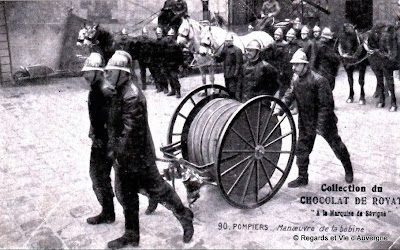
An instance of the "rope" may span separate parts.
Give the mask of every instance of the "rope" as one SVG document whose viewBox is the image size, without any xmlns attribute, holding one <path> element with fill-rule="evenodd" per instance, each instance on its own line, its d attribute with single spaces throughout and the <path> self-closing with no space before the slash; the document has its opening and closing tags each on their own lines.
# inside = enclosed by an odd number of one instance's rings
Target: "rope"
<svg viewBox="0 0 400 250">
<path fill-rule="evenodd" d="M 370 56 L 368 53 L 367 55 L 363 57 L 363 58 L 358 61 L 354 63 L 350 63 L 346 65 L 352 66 L 360 63 L 366 59 Z"/>
</svg>

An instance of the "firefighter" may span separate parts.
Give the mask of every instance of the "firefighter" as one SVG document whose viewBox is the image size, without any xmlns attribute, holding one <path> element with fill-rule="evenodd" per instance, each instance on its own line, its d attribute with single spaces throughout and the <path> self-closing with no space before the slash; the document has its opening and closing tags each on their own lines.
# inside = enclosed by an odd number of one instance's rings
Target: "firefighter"
<svg viewBox="0 0 400 250">
<path fill-rule="evenodd" d="M 163 63 L 164 59 L 163 38 L 163 31 L 161 27 L 157 27 L 155 32 L 156 34 L 156 40 L 154 41 L 153 54 L 153 61 L 154 73 L 152 73 L 153 77 L 155 81 L 157 92 L 163 92 L 168 95 L 168 81 L 165 76 Z"/>
<path fill-rule="evenodd" d="M 321 34 L 321 28 L 319 26 L 315 25 L 313 28 L 313 36 L 312 41 L 313 39 L 315 43 L 316 42 L 319 41 Z"/>
<path fill-rule="evenodd" d="M 177 18 L 187 18 L 188 16 L 188 11 L 187 4 L 185 0 L 176 0 L 174 7 L 174 13 Z"/>
<path fill-rule="evenodd" d="M 84 78 L 90 85 L 90 89 L 88 99 L 88 106 L 90 122 L 90 129 L 89 136 L 92 140 L 90 160 L 90 167 L 89 171 L 92 182 L 92 186 L 95 194 L 102 208 L 101 214 L 87 219 L 87 223 L 94 225 L 104 223 L 111 223 L 115 221 L 115 216 L 113 200 L 114 195 L 111 183 L 110 175 L 113 163 L 107 156 L 108 133 L 106 126 L 108 119 L 109 99 L 102 91 L 104 84 L 104 60 L 99 53 L 91 53 L 87 59 L 82 70 Z"/>
<path fill-rule="evenodd" d="M 261 18 L 272 18 L 277 16 L 280 12 L 281 8 L 279 2 L 276 0 L 265 0 L 261 8 Z"/>
<path fill-rule="evenodd" d="M 279 28 L 275 30 L 274 35 L 274 39 L 276 43 L 276 47 L 274 55 L 274 59 L 272 64 L 278 69 L 279 75 L 279 80 L 281 84 L 279 91 L 279 97 L 283 97 L 283 95 L 289 87 L 290 85 L 290 81 L 291 77 L 290 72 L 292 71 L 285 70 L 289 68 L 289 63 L 285 58 L 286 48 L 288 44 L 283 38 L 283 29 Z"/>
<path fill-rule="evenodd" d="M 143 189 L 149 194 L 150 198 L 162 204 L 172 211 L 183 227 L 183 240 L 185 243 L 190 241 L 194 233 L 193 222 L 193 214 L 191 210 L 185 207 L 177 194 L 172 187 L 161 176 L 156 165 L 156 156 L 151 133 L 148 122 L 147 106 L 145 96 L 142 91 L 130 77 L 130 66 L 132 59 L 130 55 L 124 51 L 116 51 L 105 68 L 106 72 L 106 78 L 111 88 L 115 89 L 115 94 L 112 101 L 109 123 L 109 151 L 108 156 L 115 162 L 114 166 L 115 172 L 115 185 L 117 198 L 123 208 L 125 219 L 125 232 L 122 237 L 116 239 L 108 243 L 108 247 L 114 249 L 121 248 L 129 245 L 138 246 L 140 237 L 139 226 L 139 202 L 138 195 L 139 189 Z"/>
<path fill-rule="evenodd" d="M 132 40 L 129 38 L 128 33 L 126 29 L 127 28 L 123 28 L 120 33 L 120 36 L 118 37 L 117 38 L 114 45 L 115 50 L 123 50 L 128 52 L 129 54 L 131 49 L 132 44 Z"/>
<path fill-rule="evenodd" d="M 315 45 L 309 38 L 309 34 L 310 32 L 307 26 L 303 26 L 302 30 L 301 31 L 301 40 L 299 40 L 299 45 L 303 48 L 303 52 L 305 52 L 307 57 L 308 59 L 309 57 L 309 65 L 312 69 L 313 68 L 315 60 Z"/>
<path fill-rule="evenodd" d="M 308 185 L 308 176 L 309 156 L 313 148 L 314 142 L 317 134 L 321 135 L 328 143 L 334 152 L 337 158 L 342 162 L 345 172 L 345 180 L 348 184 L 353 182 L 353 170 L 348 150 L 342 141 L 338 133 L 337 124 L 338 120 L 334 112 L 334 103 L 332 91 L 326 78 L 312 70 L 309 65 L 306 55 L 302 50 L 298 50 L 293 56 L 291 61 L 294 73 L 291 88 L 287 90 L 282 100 L 287 106 L 296 99 L 299 113 L 298 124 L 299 136 L 296 150 L 297 164 L 299 171 L 299 175 L 297 179 L 288 183 L 288 187 L 293 188 Z M 277 109 L 274 113 L 279 115 L 283 114 L 282 110 Z"/>
<path fill-rule="evenodd" d="M 168 31 L 168 35 L 165 39 L 164 59 L 164 69 L 166 78 L 170 84 L 171 90 L 166 96 L 171 96 L 176 95 L 177 98 L 181 98 L 181 86 L 179 80 L 179 68 L 184 62 L 183 52 L 181 47 L 176 42 L 175 36 L 175 32 L 172 28 Z"/>
<path fill-rule="evenodd" d="M 316 47 L 316 57 L 314 65 L 315 70 L 322 75 L 329 81 L 329 85 L 331 86 L 332 90 L 334 90 L 335 84 L 335 79 L 339 69 L 340 63 L 340 59 L 339 55 L 335 52 L 334 45 L 333 34 L 330 29 L 326 27 L 322 31 L 321 38 Z"/>
<path fill-rule="evenodd" d="M 289 63 L 295 52 L 300 48 L 301 48 L 296 37 L 296 33 L 294 29 L 289 29 L 289 30 L 286 34 L 286 38 L 287 44 L 285 52 L 285 60 L 287 67 L 285 70 L 291 76 L 293 73 L 291 65 Z"/>
<path fill-rule="evenodd" d="M 188 11 L 187 4 L 185 0 L 176 0 L 173 6 L 172 5 L 172 10 L 174 15 L 170 22 L 169 27 L 173 29 L 175 32 L 176 35 L 177 33 L 179 28 L 182 23 L 182 19 L 188 17 Z"/>
<path fill-rule="evenodd" d="M 261 59 L 260 54 L 261 50 L 261 46 L 259 42 L 255 40 L 251 40 L 246 47 L 246 53 L 247 61 L 243 67 L 243 78 L 241 100 L 243 103 L 254 97 L 261 95 L 274 95 L 278 89 L 280 85 L 278 79 L 278 74 L 277 69 L 270 64 L 265 61 Z"/>
<path fill-rule="evenodd" d="M 148 68 L 150 72 L 150 70 L 152 62 L 152 45 L 153 41 L 152 40 L 149 36 L 148 31 L 146 27 L 145 26 L 142 30 L 142 34 L 138 39 L 136 43 L 136 51 L 135 55 L 136 55 L 138 60 L 142 85 L 142 90 L 146 90 L 147 89 L 147 85 L 146 70 Z"/>
<path fill-rule="evenodd" d="M 239 99 L 240 87 L 240 81 L 242 76 L 243 56 L 241 49 L 233 44 L 233 34 L 229 33 L 226 37 L 224 47 L 220 52 L 215 55 L 216 61 L 217 63 L 223 62 L 225 85 L 230 95 Z"/>
</svg>

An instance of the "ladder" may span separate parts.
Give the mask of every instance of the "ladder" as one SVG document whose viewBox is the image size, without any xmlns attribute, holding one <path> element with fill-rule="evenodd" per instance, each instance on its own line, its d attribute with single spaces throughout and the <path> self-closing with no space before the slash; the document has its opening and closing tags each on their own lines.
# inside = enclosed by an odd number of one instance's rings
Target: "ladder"
<svg viewBox="0 0 400 250">
<path fill-rule="evenodd" d="M 10 50 L 7 25 L 5 14 L 5 2 L 1 0 L 0 5 L 0 81 L 1 85 L 7 85 L 11 83 L 12 83 L 11 59 L 10 54 Z"/>
</svg>

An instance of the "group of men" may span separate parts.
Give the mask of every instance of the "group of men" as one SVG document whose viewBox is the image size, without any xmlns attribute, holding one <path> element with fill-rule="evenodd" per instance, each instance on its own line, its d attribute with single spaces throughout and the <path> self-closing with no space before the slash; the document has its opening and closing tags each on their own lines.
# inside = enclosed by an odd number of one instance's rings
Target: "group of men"
<svg viewBox="0 0 400 250">
<path fill-rule="evenodd" d="M 277 67 L 280 73 L 280 79 L 282 86 L 280 96 L 282 96 L 286 89 L 290 86 L 290 82 L 293 72 L 289 62 L 296 51 L 301 48 L 306 54 L 309 61 L 309 66 L 315 71 L 322 75 L 327 79 L 332 90 L 335 88 L 335 80 L 340 64 L 340 58 L 338 54 L 335 50 L 333 32 L 326 26 L 321 33 L 321 29 L 318 25 L 313 27 L 312 31 L 306 26 L 299 28 L 293 28 L 289 29 L 284 38 L 283 30 L 280 28 L 276 29 L 274 33 L 274 37 L 276 44 L 275 52 L 271 59 L 271 63 Z"/>
<path fill-rule="evenodd" d="M 132 57 L 138 61 L 140 72 L 141 86 L 142 90 L 147 90 L 147 69 L 148 69 L 154 81 L 158 93 L 159 92 L 163 92 L 168 96 L 172 96 L 176 95 L 177 99 L 181 97 L 179 74 L 180 67 L 184 64 L 184 57 L 182 48 L 176 43 L 176 32 L 172 29 L 169 30 L 166 36 L 164 36 L 161 28 L 157 27 L 155 31 L 157 39 L 153 39 L 149 36 L 149 32 L 146 27 L 143 27 L 141 36 L 133 38 L 129 36 L 127 30 L 123 29 L 120 35 L 115 42 L 115 48 L 121 50 L 128 52 Z"/>
<path fill-rule="evenodd" d="M 193 212 L 188 208 L 184 206 L 180 198 L 172 187 L 161 176 L 156 165 L 156 156 L 148 121 L 147 106 L 145 96 L 132 77 L 132 57 L 125 50 L 117 50 L 106 65 L 100 53 L 91 53 L 86 61 L 82 70 L 84 78 L 90 85 L 88 105 L 91 126 L 89 135 L 92 140 L 90 163 L 90 176 L 92 180 L 93 189 L 102 208 L 101 214 L 88 218 L 86 222 L 93 225 L 105 223 L 111 223 L 115 221 L 115 216 L 113 199 L 114 195 L 111 183 L 110 174 L 112 167 L 115 172 L 115 192 L 118 200 L 122 206 L 125 218 L 125 232 L 121 237 L 109 242 L 108 247 L 114 249 L 122 248 L 129 245 L 138 246 L 140 237 L 139 222 L 139 202 L 138 193 L 142 190 L 156 207 L 158 203 L 164 204 L 175 216 L 183 227 L 183 239 L 185 243 L 190 241 L 194 233 L 193 222 Z"/>
<path fill-rule="evenodd" d="M 296 101 L 299 117 L 299 134 L 296 152 L 299 177 L 287 185 L 292 188 L 308 185 L 308 175 L 309 155 L 312 150 L 317 134 L 321 135 L 329 144 L 338 159 L 342 162 L 345 172 L 345 181 L 350 184 L 353 180 L 353 170 L 349 152 L 339 136 L 337 126 L 337 118 L 334 112 L 334 102 L 332 92 L 335 85 L 335 79 L 340 62 L 335 52 L 333 42 L 333 34 L 329 28 L 324 28 L 321 35 L 321 30 L 317 25 L 313 29 L 313 37 L 310 39 L 310 31 L 307 26 L 303 26 L 297 33 L 295 29 L 290 29 L 286 34 L 286 40 L 283 40 L 283 31 L 279 27 L 275 32 L 274 37 L 276 44 L 271 53 L 263 55 L 260 43 L 256 40 L 251 41 L 246 47 L 246 61 L 243 65 L 241 50 L 233 44 L 231 35 L 227 36 L 224 48 L 216 55 L 216 61 L 224 61 L 224 70 L 225 84 L 230 94 L 240 101 L 244 102 L 256 96 L 263 95 L 275 95 L 280 87 L 279 96 L 288 107 Z M 274 114 L 281 115 L 283 111 L 278 109 Z"/>
</svg>

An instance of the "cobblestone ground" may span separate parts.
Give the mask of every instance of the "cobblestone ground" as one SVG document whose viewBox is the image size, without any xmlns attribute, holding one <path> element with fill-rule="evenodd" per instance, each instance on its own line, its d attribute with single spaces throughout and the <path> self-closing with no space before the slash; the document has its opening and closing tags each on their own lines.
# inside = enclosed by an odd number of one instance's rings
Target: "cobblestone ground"
<svg viewBox="0 0 400 250">
<path fill-rule="evenodd" d="M 284 186 L 268 203 L 256 209 L 244 210 L 231 207 L 222 197 L 216 187 L 208 186 L 201 188 L 201 198 L 194 204 L 195 222 L 195 236 L 189 244 L 182 244 L 182 230 L 178 222 L 166 208 L 160 206 L 153 215 L 148 216 L 144 214 L 148 201 L 141 196 L 140 200 L 141 248 L 340 248 L 369 248 L 400 249 L 400 211 L 399 207 L 400 173 L 400 112 L 389 113 L 388 108 L 378 109 L 372 96 L 376 82 L 371 72 L 367 72 L 366 83 L 367 105 L 345 104 L 348 90 L 345 74 L 341 70 L 334 92 L 339 132 L 350 152 L 354 166 L 355 176 L 354 185 L 367 187 L 366 193 L 337 193 L 320 191 L 323 183 L 344 185 L 344 171 L 328 145 L 321 137 L 317 137 L 310 163 L 310 183 L 306 188 L 288 189 L 287 182 L 298 176 L 295 164 Z M 0 103 L 0 200 L 0 248 L 74 248 L 97 249 L 106 248 L 107 242 L 121 235 L 124 229 L 124 221 L 121 206 L 116 202 L 117 216 L 114 224 L 93 226 L 86 224 L 86 218 L 99 212 L 100 208 L 92 190 L 88 171 L 89 165 L 90 141 L 88 137 L 89 123 L 87 111 L 87 86 L 81 78 L 51 80 L 19 87 L 2 88 Z M 180 101 L 175 98 L 156 93 L 153 85 L 145 92 L 148 99 L 150 125 L 157 149 L 165 143 L 169 118 Z M 349 197 L 349 205 L 307 205 L 300 202 L 301 196 Z M 202 83 L 199 75 L 181 79 L 183 95 Z M 364 216 L 322 216 L 322 210 L 362 211 Z M 234 228 L 234 224 L 262 224 L 268 226 L 268 230 L 244 229 L 243 225 Z M 373 197 L 394 197 L 396 201 L 377 205 L 372 205 Z M 351 236 L 383 236 L 381 240 L 352 240 Z M 366 197 L 367 205 L 355 205 L 355 197 Z M 185 192 L 182 183 L 178 181 L 177 192 L 184 200 Z M 327 236 L 327 239 L 305 240 L 302 236 Z M 300 226 L 303 231 L 283 231 L 288 226 Z M 374 185 L 383 187 L 383 192 L 375 193 L 371 190 Z M 381 212 L 380 216 L 366 216 L 366 211 Z M 339 232 L 344 229 L 356 231 L 363 228 L 364 232 Z M 400 84 L 396 79 L 397 96 L 400 96 Z M 217 83 L 223 83 L 223 75 L 217 75 Z M 306 226 L 313 227 L 315 231 L 304 231 Z M 159 169 L 163 168 L 166 163 L 159 163 Z M 315 214 L 321 210 L 321 217 Z M 357 84 L 354 89 L 359 92 Z"/>
</svg>

